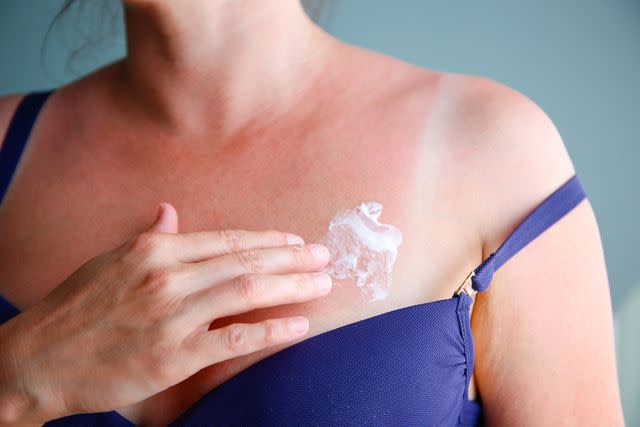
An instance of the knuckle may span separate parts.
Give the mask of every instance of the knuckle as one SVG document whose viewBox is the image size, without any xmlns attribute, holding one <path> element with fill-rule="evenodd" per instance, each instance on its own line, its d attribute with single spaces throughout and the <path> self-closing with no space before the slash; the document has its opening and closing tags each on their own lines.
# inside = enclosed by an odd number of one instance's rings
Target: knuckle
<svg viewBox="0 0 640 427">
<path fill-rule="evenodd" d="M 248 274 L 244 274 L 239 276 L 237 280 L 237 284 L 236 288 L 240 298 L 244 301 L 247 305 L 252 306 L 257 303 L 261 293 L 261 289 L 260 282 L 255 275 Z"/>
<path fill-rule="evenodd" d="M 247 337 L 245 329 L 238 325 L 230 325 L 227 330 L 224 336 L 225 344 L 226 348 L 234 353 L 239 352 L 243 352 L 247 347 Z"/>
<path fill-rule="evenodd" d="M 171 328 L 165 319 L 159 319 L 154 322 L 154 326 L 151 335 L 152 342 L 150 346 L 151 348 L 151 353 L 154 357 L 154 359 L 161 360 L 166 358 L 169 346 L 168 343 L 172 340 L 173 336 Z"/>
<path fill-rule="evenodd" d="M 146 295 L 146 301 L 144 306 L 150 320 L 154 322 L 176 318 L 187 310 L 185 296 L 179 291 L 180 287 L 180 282 L 184 273 L 179 271 L 165 270 L 155 270 L 148 273 L 141 287 L 142 293 Z M 167 331 L 166 337 L 175 334 L 175 325 L 169 324 L 163 324 L 158 328 L 160 332 Z"/>
<path fill-rule="evenodd" d="M 246 250 L 242 251 L 236 252 L 236 258 L 241 267 L 245 271 L 262 271 L 264 267 L 264 262 L 262 258 L 256 251 L 252 250 Z"/>
<path fill-rule="evenodd" d="M 172 269 L 164 269 L 156 268 L 148 272 L 143 280 L 142 287 L 144 291 L 151 293 L 169 296 L 173 296 L 173 289 L 177 287 L 177 284 L 183 280 L 184 273 L 178 270 Z"/>
<path fill-rule="evenodd" d="M 133 238 L 130 243 L 129 248 L 129 252 L 143 257 L 148 257 L 155 254 L 159 251 L 161 245 L 160 238 L 159 234 L 150 232 L 145 232 Z"/>
<path fill-rule="evenodd" d="M 303 247 L 293 246 L 289 248 L 291 256 L 291 261 L 294 267 L 301 267 L 307 264 L 307 256 L 308 250 Z"/>
<path fill-rule="evenodd" d="M 223 243 L 224 249 L 229 252 L 236 252 L 241 251 L 244 246 L 243 243 L 244 241 L 241 230 L 226 229 L 219 231 L 220 237 Z"/>
<path fill-rule="evenodd" d="M 283 335 L 282 333 L 282 329 L 277 322 L 267 322 L 264 326 L 264 340 L 266 344 L 270 344 L 277 343 L 281 340 Z"/>
<path fill-rule="evenodd" d="M 155 302 L 153 309 L 153 317 L 165 318 L 169 316 L 173 317 L 177 316 L 186 311 L 184 305 L 183 299 L 178 297 L 166 297 Z M 167 334 L 172 336 L 176 334 L 176 329 L 175 331 L 174 325 L 167 325 L 165 331 Z"/>
<path fill-rule="evenodd" d="M 169 286 L 170 279 L 171 277 L 169 272 L 165 270 L 152 270 L 146 274 L 146 276 L 142 284 L 142 288 L 146 291 L 153 293 L 162 293 L 166 291 Z"/>
</svg>

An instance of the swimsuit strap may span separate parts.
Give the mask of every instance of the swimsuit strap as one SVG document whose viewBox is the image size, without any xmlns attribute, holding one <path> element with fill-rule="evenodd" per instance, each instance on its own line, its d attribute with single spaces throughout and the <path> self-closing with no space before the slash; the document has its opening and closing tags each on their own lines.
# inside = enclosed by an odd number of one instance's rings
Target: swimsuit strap
<svg viewBox="0 0 640 427">
<path fill-rule="evenodd" d="M 0 148 L 0 203 L 4 197 L 17 167 L 30 135 L 31 131 L 39 113 L 46 100 L 52 91 L 44 91 L 30 93 L 23 97 L 11 120 L 2 145 Z"/>
<path fill-rule="evenodd" d="M 530 242 L 570 211 L 581 201 L 586 198 L 586 194 L 578 176 L 574 175 L 539 204 L 516 228 L 504 241 L 499 248 L 470 273 L 456 293 L 457 294 L 464 290 L 469 294 L 475 291 L 483 291 L 488 288 L 494 273 L 507 261 Z M 468 289 L 470 284 L 473 289 Z"/>
</svg>

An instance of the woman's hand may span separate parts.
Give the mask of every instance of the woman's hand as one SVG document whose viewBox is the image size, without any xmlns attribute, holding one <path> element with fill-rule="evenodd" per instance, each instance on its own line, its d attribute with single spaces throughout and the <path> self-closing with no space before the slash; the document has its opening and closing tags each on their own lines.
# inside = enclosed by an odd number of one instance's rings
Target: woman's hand
<svg viewBox="0 0 640 427">
<path fill-rule="evenodd" d="M 252 324 L 233 324 L 209 331 L 209 325 L 215 319 L 263 307 L 300 302 L 326 295 L 331 290 L 331 279 L 327 274 L 315 272 L 326 265 L 329 255 L 325 247 L 314 245 L 301 246 L 287 233 L 272 230 L 261 232 L 231 230 L 177 234 L 177 214 L 171 205 L 163 204 L 156 220 L 149 230 L 115 249 L 90 260 L 42 300 L 4 324 L 0 330 L 0 417 L 0 421 L 41 422 L 77 413 L 104 412 L 136 403 L 184 380 L 206 366 L 298 338 L 308 331 L 308 320 L 303 317 L 272 319 Z"/>
</svg>

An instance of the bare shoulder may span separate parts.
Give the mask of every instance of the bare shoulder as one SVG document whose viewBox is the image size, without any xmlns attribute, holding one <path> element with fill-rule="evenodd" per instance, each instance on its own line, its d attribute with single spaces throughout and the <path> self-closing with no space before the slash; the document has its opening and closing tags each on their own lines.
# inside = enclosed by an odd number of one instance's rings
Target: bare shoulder
<svg viewBox="0 0 640 427">
<path fill-rule="evenodd" d="M 448 193 L 455 194 L 455 205 L 474 206 L 466 214 L 467 221 L 474 226 L 488 250 L 495 249 L 521 220 L 547 196 L 576 173 L 571 159 L 557 127 L 547 112 L 537 103 L 522 92 L 486 77 L 430 70 L 391 59 L 394 69 L 407 70 L 402 84 L 394 87 L 394 93 L 416 105 L 428 104 L 428 125 L 424 139 L 438 152 L 437 166 L 442 172 L 438 183 L 445 186 Z M 425 161 L 429 162 L 434 152 L 428 151 Z"/>
<path fill-rule="evenodd" d="M 0 97 L 0 148 L 2 145 L 3 141 L 11 120 L 16 109 L 23 96 L 21 93 L 17 95 L 12 95 L 8 96 Z"/>
<path fill-rule="evenodd" d="M 451 180 L 459 180 L 460 193 L 472 200 L 480 235 L 488 251 L 494 250 L 521 220 L 546 197 L 573 175 L 575 169 L 558 129 L 548 114 L 533 100 L 521 92 L 506 85 L 484 77 L 449 73 L 443 83 L 442 96 L 446 105 L 446 123 L 443 127 L 444 136 L 449 142 L 456 164 Z"/>
<path fill-rule="evenodd" d="M 532 423 L 553 424 L 564 422 L 575 424 L 622 425 L 616 373 L 611 305 L 604 255 L 596 218 L 587 198 L 526 246 L 497 271 L 488 290 L 477 295 L 472 320 L 472 330 L 476 353 L 474 373 L 488 424 L 517 425 Z M 484 246 L 484 258 L 496 249 L 521 221 L 541 202 L 576 172 L 558 129 L 549 116 L 538 104 L 519 91 L 486 78 L 450 74 L 443 95 L 447 101 L 447 118 L 450 124 L 443 127 L 460 166 L 457 170 L 470 215 L 477 219 Z M 548 390 L 554 390 L 555 399 L 548 400 Z"/>
</svg>

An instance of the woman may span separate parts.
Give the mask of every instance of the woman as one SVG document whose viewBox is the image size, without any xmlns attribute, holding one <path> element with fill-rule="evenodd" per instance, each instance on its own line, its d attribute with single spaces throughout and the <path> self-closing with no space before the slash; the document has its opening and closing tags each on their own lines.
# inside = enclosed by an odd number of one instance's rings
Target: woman
<svg viewBox="0 0 640 427">
<path fill-rule="evenodd" d="M 0 272 L 1 294 L 25 308 L 36 302 L 86 260 L 143 230 L 151 206 L 167 199 L 181 212 L 181 231 L 233 228 L 282 229 L 301 235 L 308 242 L 322 240 L 335 213 L 373 199 L 385 207 L 380 219 L 403 232 L 387 297 L 366 300 L 353 280 L 346 280 L 324 298 L 260 309 L 214 321 L 217 326 L 301 314 L 309 319 L 309 332 L 303 341 L 272 347 L 210 366 L 165 391 L 117 410 L 124 420 L 152 426 L 170 423 L 255 424 L 322 424 L 447 425 L 479 422 L 480 401 L 485 422 L 498 425 L 555 424 L 621 425 L 607 275 L 597 226 L 590 203 L 584 196 L 559 133 L 547 115 L 523 94 L 485 78 L 428 70 L 336 40 L 308 19 L 298 1 L 125 0 L 128 57 L 56 91 L 42 109 L 0 217 Z M 6 128 L 21 97 L 2 99 L 0 122 Z M 516 227 L 545 200 L 550 200 L 535 217 L 529 234 Z M 465 329 L 472 308 L 471 334 Z"/>
</svg>

